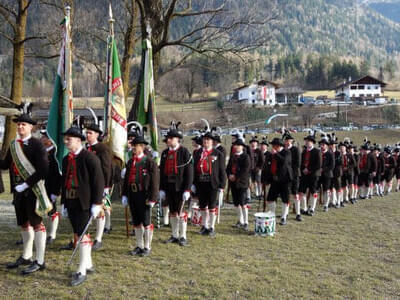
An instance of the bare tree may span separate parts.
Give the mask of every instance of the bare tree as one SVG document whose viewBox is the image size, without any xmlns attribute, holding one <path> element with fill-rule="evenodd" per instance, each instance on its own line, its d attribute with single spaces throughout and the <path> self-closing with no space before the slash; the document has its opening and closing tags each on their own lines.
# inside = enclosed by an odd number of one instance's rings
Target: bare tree
<svg viewBox="0 0 400 300">
<path fill-rule="evenodd" d="M 275 7 L 277 1 L 254 0 L 247 10 L 243 10 L 237 7 L 239 1 L 227 0 L 218 0 L 200 1 L 193 4 L 191 0 L 171 0 L 167 1 L 159 0 L 136 0 L 140 13 L 140 21 L 142 37 L 146 37 L 146 25 L 148 21 L 152 30 L 151 40 L 153 48 L 153 63 L 156 82 L 161 61 L 161 51 L 167 47 L 179 47 L 183 49 L 184 56 L 173 67 L 179 66 L 194 53 L 205 55 L 215 55 L 225 57 L 232 54 L 238 57 L 252 50 L 266 45 L 270 38 L 265 29 L 266 25 L 276 18 Z M 141 86 L 137 86 L 136 95 L 128 119 L 136 119 L 136 114 Z M 173 26 L 180 26 L 179 34 L 170 34 Z"/>
</svg>

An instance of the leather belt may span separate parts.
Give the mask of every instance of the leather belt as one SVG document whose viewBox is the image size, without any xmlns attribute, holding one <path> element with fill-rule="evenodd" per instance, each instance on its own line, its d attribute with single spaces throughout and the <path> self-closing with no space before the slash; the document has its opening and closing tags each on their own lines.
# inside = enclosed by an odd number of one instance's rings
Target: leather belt
<svg viewBox="0 0 400 300">
<path fill-rule="evenodd" d="M 66 199 L 76 199 L 77 197 L 77 192 L 75 188 L 71 188 L 73 189 L 66 189 Z"/>
</svg>

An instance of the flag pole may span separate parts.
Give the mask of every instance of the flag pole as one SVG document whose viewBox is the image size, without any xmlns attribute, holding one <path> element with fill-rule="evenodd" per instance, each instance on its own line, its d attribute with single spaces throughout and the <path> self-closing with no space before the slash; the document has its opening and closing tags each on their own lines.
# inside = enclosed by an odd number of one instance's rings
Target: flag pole
<svg viewBox="0 0 400 300">
<path fill-rule="evenodd" d="M 66 16 L 66 20 L 65 27 L 66 25 L 65 44 L 65 95 L 67 99 L 64 108 L 64 112 L 67 116 L 64 121 L 65 127 L 67 129 L 70 127 L 73 121 L 73 111 L 72 100 L 73 96 L 72 89 L 72 64 L 71 43 L 72 43 L 70 35 L 70 30 L 71 28 L 70 23 L 71 9 L 70 5 L 65 7 Z"/>
<path fill-rule="evenodd" d="M 109 5 L 109 22 L 110 30 L 109 35 L 107 41 L 107 52 L 106 81 L 107 88 L 104 110 L 104 120 L 103 129 L 105 140 L 105 142 L 109 142 L 110 138 L 111 112 L 112 87 L 112 50 L 113 52 L 112 42 L 114 38 L 114 25 L 113 25 L 115 21 L 113 17 L 111 3 Z"/>
</svg>

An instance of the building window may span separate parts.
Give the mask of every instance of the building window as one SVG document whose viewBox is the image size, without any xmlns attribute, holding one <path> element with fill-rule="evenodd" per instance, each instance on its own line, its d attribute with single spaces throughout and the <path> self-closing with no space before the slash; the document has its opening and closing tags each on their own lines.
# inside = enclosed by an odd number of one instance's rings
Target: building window
<svg viewBox="0 0 400 300">
<path fill-rule="evenodd" d="M 363 90 L 365 89 L 365 86 L 364 85 L 360 85 L 359 84 L 358 89 Z"/>
<path fill-rule="evenodd" d="M 252 101 L 253 105 L 255 102 L 254 98 Z"/>
<path fill-rule="evenodd" d="M 255 91 L 252 91 L 251 94 L 254 95 L 255 95 Z"/>
<path fill-rule="evenodd" d="M 376 87 L 375 85 L 375 89 L 379 89 L 379 88 L 378 84 Z"/>
<path fill-rule="evenodd" d="M 352 90 L 356 90 L 357 88 L 357 86 L 350 86 L 351 91 Z"/>
<path fill-rule="evenodd" d="M 370 90 L 371 88 L 371 86 L 367 86 L 367 89 Z"/>
</svg>

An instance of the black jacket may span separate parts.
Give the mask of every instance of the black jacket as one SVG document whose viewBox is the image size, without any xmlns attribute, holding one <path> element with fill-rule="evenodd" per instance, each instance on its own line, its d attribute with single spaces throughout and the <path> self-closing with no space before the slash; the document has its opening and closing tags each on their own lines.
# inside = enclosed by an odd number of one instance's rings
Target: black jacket
<svg viewBox="0 0 400 300">
<path fill-rule="evenodd" d="M 325 152 L 326 153 L 321 152 L 322 161 L 321 174 L 323 176 L 327 176 L 325 177 L 332 178 L 333 176 L 333 172 L 335 165 L 335 163 L 334 154 L 330 151 L 329 150 Z"/>
<path fill-rule="evenodd" d="M 286 183 L 293 181 L 293 170 L 291 164 L 292 155 L 290 150 L 283 149 L 283 150 L 274 154 L 271 153 L 268 157 L 267 161 L 265 162 L 264 167 L 262 173 L 262 183 L 269 184 L 273 182 Z M 274 177 L 271 170 L 272 163 L 275 158 L 277 165 L 277 173 Z"/>
<path fill-rule="evenodd" d="M 353 155 L 349 153 L 344 154 L 346 155 L 341 154 L 342 164 L 342 172 L 344 173 L 346 172 L 351 175 L 354 175 L 354 171 L 355 161 Z"/>
<path fill-rule="evenodd" d="M 260 149 L 259 148 L 255 149 L 256 150 L 251 149 L 253 162 L 252 165 L 252 170 L 261 170 L 263 166 L 264 162 L 264 156 Z"/>
<path fill-rule="evenodd" d="M 228 176 L 233 174 L 232 171 L 232 167 L 235 161 L 237 167 L 235 176 L 236 178 L 235 182 L 230 182 L 231 185 L 234 186 L 239 189 L 244 189 L 248 188 L 249 184 L 250 172 L 250 156 L 244 152 L 238 157 L 236 157 L 236 155 L 231 154 L 226 171 L 226 172 Z"/>
<path fill-rule="evenodd" d="M 220 151 L 223 155 L 224 161 L 224 166 L 226 162 L 226 160 L 225 162 L 226 158 L 226 149 L 221 145 L 220 145 L 217 147 L 215 148 Z"/>
<path fill-rule="evenodd" d="M 157 164 L 156 164 L 149 154 L 146 159 L 145 166 L 142 173 L 143 179 L 143 185 L 145 194 L 147 199 L 151 202 L 157 202 L 158 193 L 159 189 L 159 172 Z M 122 191 L 122 196 L 129 196 L 128 189 L 130 188 L 129 183 L 129 177 L 132 166 L 132 159 L 130 159 L 127 164 L 126 173 L 124 180 Z"/>
<path fill-rule="evenodd" d="M 213 189 L 217 189 L 219 188 L 224 189 L 226 184 L 226 180 L 225 165 L 224 156 L 219 150 L 213 149 L 209 157 L 211 160 L 211 184 Z M 199 149 L 201 150 L 195 152 L 193 157 L 194 163 L 194 183 L 195 185 L 199 183 L 199 177 L 197 171 L 197 166 L 202 154 L 203 149 Z"/>
<path fill-rule="evenodd" d="M 46 153 L 48 154 L 49 168 L 47 175 L 45 179 L 45 186 L 48 196 L 53 195 L 59 196 L 61 192 L 61 181 L 62 177 L 60 173 L 58 168 L 58 164 L 55 157 L 55 148 Z"/>
<path fill-rule="evenodd" d="M 25 142 L 22 146 L 23 153 L 33 166 L 35 168 L 35 172 L 24 181 L 31 187 L 35 184 L 40 180 L 45 179 L 48 171 L 48 158 L 46 150 L 44 146 L 39 139 L 32 137 Z M 14 174 L 12 171 L 12 164 L 13 160 L 10 150 L 9 148 L 4 160 L 0 160 L 0 169 L 10 169 L 11 188 L 11 192 L 13 192 L 16 184 L 14 179 Z"/>
<path fill-rule="evenodd" d="M 192 156 L 188 150 L 184 146 L 179 146 L 177 153 L 177 166 L 178 172 L 175 184 L 175 189 L 182 192 L 190 190 L 193 182 L 193 160 Z M 169 149 L 168 148 L 163 151 L 161 155 L 160 170 L 160 190 L 166 190 L 168 185 L 168 176 L 164 173 L 166 159 L 168 154 Z"/>
<path fill-rule="evenodd" d="M 359 167 L 360 173 L 368 174 L 372 174 L 373 172 L 377 172 L 377 163 L 376 156 L 372 153 L 368 153 L 367 156 L 366 161 L 366 165 L 362 168 L 361 169 L 360 165 L 362 162 L 362 154 L 360 154 L 358 163 Z"/>
<path fill-rule="evenodd" d="M 321 159 L 322 161 L 320 150 L 316 148 L 313 148 L 310 152 L 309 164 L 308 168 L 309 174 L 307 175 L 315 176 L 317 177 L 321 175 Z M 301 174 L 304 175 L 305 163 L 305 158 L 307 151 L 308 150 L 304 149 L 301 156 Z"/>
<path fill-rule="evenodd" d="M 88 150 L 93 153 L 96 154 L 99 159 L 100 159 L 102 172 L 103 173 L 105 186 L 103 187 L 111 187 L 113 184 L 113 171 L 112 156 L 110 148 L 105 144 L 100 142 L 99 142 L 92 146 L 88 146 Z"/>
<path fill-rule="evenodd" d="M 76 158 L 78 184 L 77 191 L 77 198 L 79 198 L 82 210 L 86 210 L 90 208 L 92 204 L 102 204 L 104 188 L 104 179 L 99 158 L 94 154 L 84 149 L 83 148 Z M 63 158 L 62 174 L 62 185 L 61 204 L 65 204 L 65 207 L 69 207 L 71 199 L 66 199 L 66 187 L 65 187 L 68 162 L 68 155 Z"/>
<path fill-rule="evenodd" d="M 301 154 L 298 147 L 294 146 L 292 146 L 289 150 L 291 154 L 291 164 L 293 172 L 293 177 L 299 177 L 300 175 L 300 168 Z"/>
</svg>

